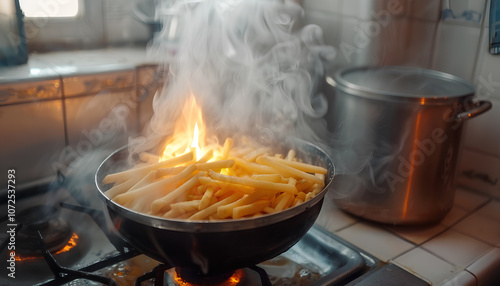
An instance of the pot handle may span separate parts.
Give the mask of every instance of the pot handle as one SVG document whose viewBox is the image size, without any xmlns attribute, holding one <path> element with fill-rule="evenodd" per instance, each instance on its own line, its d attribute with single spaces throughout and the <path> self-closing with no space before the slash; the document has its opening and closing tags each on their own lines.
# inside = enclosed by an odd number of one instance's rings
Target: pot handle
<svg viewBox="0 0 500 286">
<path fill-rule="evenodd" d="M 472 118 L 481 114 L 487 111 L 492 108 L 492 104 L 490 101 L 484 100 L 480 100 L 474 109 L 463 112 L 460 113 L 456 115 L 456 121 L 460 121 Z"/>
</svg>

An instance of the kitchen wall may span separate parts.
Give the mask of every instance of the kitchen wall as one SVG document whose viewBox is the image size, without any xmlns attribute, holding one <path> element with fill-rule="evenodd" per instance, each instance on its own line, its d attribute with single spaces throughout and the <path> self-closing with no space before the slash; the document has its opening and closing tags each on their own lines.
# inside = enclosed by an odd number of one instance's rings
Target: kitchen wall
<svg viewBox="0 0 500 286">
<path fill-rule="evenodd" d="M 489 0 L 448 0 L 444 1 L 428 0 L 302 0 L 306 13 L 306 23 L 317 24 L 323 28 L 325 42 L 337 48 L 336 68 L 364 65 L 408 65 L 439 70 L 461 77 L 475 84 L 477 99 L 491 101 L 494 107 L 484 114 L 470 120 L 464 124 L 464 134 L 462 155 L 458 169 L 458 183 L 463 186 L 500 198 L 500 55 L 490 55 L 489 50 L 488 32 L 489 26 Z"/>
</svg>

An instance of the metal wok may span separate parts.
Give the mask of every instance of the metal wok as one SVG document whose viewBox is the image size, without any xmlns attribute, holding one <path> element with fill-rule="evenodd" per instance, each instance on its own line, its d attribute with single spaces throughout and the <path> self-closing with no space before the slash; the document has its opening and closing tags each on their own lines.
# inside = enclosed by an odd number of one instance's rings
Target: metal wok
<svg viewBox="0 0 500 286">
<path fill-rule="evenodd" d="M 274 214 L 264 215 L 257 218 L 217 221 L 195 221 L 168 219 L 144 214 L 126 208 L 109 199 L 104 193 L 112 186 L 101 184 L 103 179 L 111 170 L 116 171 L 117 166 L 125 166 L 128 158 L 128 150 L 126 146 L 116 151 L 103 161 L 97 171 L 95 178 L 99 196 L 103 199 L 112 222 L 118 233 L 129 243 L 144 254 L 172 267 L 186 268 L 205 275 L 219 274 L 254 265 L 276 256 L 286 251 L 302 238 L 314 223 L 320 212 L 325 194 L 334 176 L 334 165 L 326 153 L 317 147 L 304 141 L 295 139 L 287 140 L 284 144 L 280 144 L 287 148 L 294 147 L 298 156 L 306 162 L 325 167 L 328 171 L 324 189 L 312 199 L 298 206 Z"/>
</svg>

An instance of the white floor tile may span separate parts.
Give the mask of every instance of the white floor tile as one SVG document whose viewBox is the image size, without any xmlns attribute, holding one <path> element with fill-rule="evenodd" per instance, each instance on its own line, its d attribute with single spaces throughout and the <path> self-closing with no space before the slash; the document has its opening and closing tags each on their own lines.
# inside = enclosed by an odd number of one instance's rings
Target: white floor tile
<svg viewBox="0 0 500 286">
<path fill-rule="evenodd" d="M 500 285 L 500 274 L 497 269 L 500 269 L 500 248 L 495 248 L 492 250 L 468 267 L 467 266 L 467 270 L 476 276 L 478 281 L 478 286 L 496 285 Z"/>
<path fill-rule="evenodd" d="M 402 239 L 388 231 L 364 222 L 361 222 L 335 233 L 339 236 L 373 255 L 383 261 L 387 261 L 409 250 L 414 247 L 414 245 Z"/>
<path fill-rule="evenodd" d="M 460 270 L 457 267 L 445 261 L 423 249 L 417 248 L 408 252 L 393 260 L 394 263 L 412 273 L 414 273 L 428 281 L 433 285 L 437 285 Z"/>
<path fill-rule="evenodd" d="M 388 229 L 398 235 L 411 242 L 419 245 L 445 231 L 447 227 L 444 225 L 439 224 L 439 225 L 420 227 L 413 226 L 409 227 L 388 227 Z"/>
<path fill-rule="evenodd" d="M 454 205 L 447 215 L 446 215 L 440 223 L 442 225 L 446 227 L 449 227 L 456 223 L 460 220 L 464 218 L 468 213 L 469 212 L 461 208 L 456 205 Z"/>
<path fill-rule="evenodd" d="M 445 281 L 441 286 L 477 286 L 477 280 L 475 276 L 469 272 L 467 271 L 461 271 L 451 278 Z"/>
<path fill-rule="evenodd" d="M 481 215 L 480 213 L 476 212 L 459 223 L 453 227 L 453 229 L 462 233 L 466 234 L 479 240 L 494 246 L 500 243 L 500 223 L 498 220 L 485 216 Z"/>
<path fill-rule="evenodd" d="M 423 244 L 422 247 L 452 264 L 464 268 L 468 266 L 483 255 L 492 248 L 491 246 L 474 238 L 453 230 L 449 230 L 428 242 Z"/>
</svg>

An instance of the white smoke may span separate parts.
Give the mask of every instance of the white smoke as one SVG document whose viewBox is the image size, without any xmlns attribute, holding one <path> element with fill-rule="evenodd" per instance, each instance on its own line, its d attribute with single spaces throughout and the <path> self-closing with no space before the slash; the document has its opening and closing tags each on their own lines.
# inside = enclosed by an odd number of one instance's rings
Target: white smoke
<svg viewBox="0 0 500 286">
<path fill-rule="evenodd" d="M 329 65 L 335 57 L 335 49 L 323 44 L 322 29 L 314 25 L 301 26 L 303 11 L 301 6 L 292 1 L 264 0 L 222 0 L 188 1 L 165 1 L 158 9 L 159 16 L 163 23 L 163 29 L 149 50 L 158 59 L 168 61 L 169 73 L 166 85 L 162 92 L 156 94 L 153 103 L 154 115 L 149 125 L 149 132 L 139 149 L 149 149 L 171 133 L 182 106 L 189 95 L 193 94 L 203 111 L 210 134 L 245 134 L 257 137 L 267 134 L 292 135 L 305 138 L 311 141 L 320 140 L 318 133 L 327 130 L 323 117 L 327 110 L 327 100 L 317 89 Z"/>
</svg>

